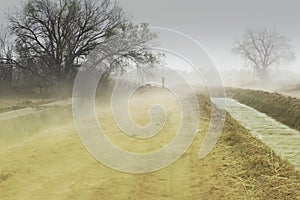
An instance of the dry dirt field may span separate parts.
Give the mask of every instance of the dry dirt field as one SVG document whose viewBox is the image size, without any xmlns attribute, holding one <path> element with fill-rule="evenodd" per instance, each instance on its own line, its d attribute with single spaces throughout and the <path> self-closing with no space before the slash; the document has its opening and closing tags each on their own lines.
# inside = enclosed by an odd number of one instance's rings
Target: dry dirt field
<svg viewBox="0 0 300 200">
<path fill-rule="evenodd" d="M 0 150 L 0 199 L 7 200 L 66 199 L 105 199 L 109 200 L 132 199 L 218 199 L 300 199 L 300 190 L 299 175 L 290 164 L 281 160 L 269 149 L 253 137 L 228 116 L 222 136 L 213 150 L 208 156 L 201 160 L 197 156 L 208 127 L 210 106 L 208 100 L 202 96 L 198 96 L 200 100 L 200 129 L 192 145 L 184 155 L 170 166 L 155 172 L 143 174 L 131 174 L 119 172 L 109 168 L 94 159 L 84 148 L 76 132 L 70 108 L 61 110 L 56 110 L 37 116 L 24 117 L 12 122 L 0 122 L 1 134 L 0 139 L 5 142 L 8 133 L 17 135 L 10 138 L 10 143 Z M 178 106 L 174 96 L 160 90 L 156 92 L 158 96 L 163 95 L 163 100 L 169 113 L 166 125 L 161 134 L 154 137 L 149 141 L 126 138 L 113 122 L 110 109 L 98 107 L 99 120 L 107 132 L 107 136 L 116 144 L 125 149 L 140 152 L 146 152 L 160 147 L 173 137 L 174 130 L 178 125 Z M 132 109 L 133 117 L 139 124 L 145 124 L 149 119 L 144 105 L 135 105 L 136 109 Z M 28 137 L 14 142 L 14 138 L 25 132 Z M 22 125 L 26 126 L 22 129 L 15 128 Z"/>
</svg>

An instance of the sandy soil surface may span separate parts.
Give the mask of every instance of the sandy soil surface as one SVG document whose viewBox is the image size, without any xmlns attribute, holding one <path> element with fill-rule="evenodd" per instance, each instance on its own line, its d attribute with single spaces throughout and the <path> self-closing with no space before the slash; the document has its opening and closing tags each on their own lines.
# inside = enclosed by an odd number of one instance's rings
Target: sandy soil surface
<svg viewBox="0 0 300 200">
<path fill-rule="evenodd" d="M 49 127 L 45 125 L 45 129 L 40 129 L 29 139 L 15 143 L 0 152 L 0 199 L 6 200 L 31 199 L 105 199 L 109 200 L 120 199 L 236 199 L 267 199 L 265 195 L 274 193 L 266 183 L 269 179 L 254 178 L 244 171 L 249 171 L 241 154 L 235 150 L 242 147 L 232 145 L 233 141 L 237 140 L 235 136 L 230 135 L 236 131 L 232 129 L 233 120 L 224 131 L 224 135 L 210 155 L 200 161 L 198 157 L 199 150 L 207 129 L 209 121 L 208 112 L 210 108 L 206 103 L 201 104 L 200 129 L 192 145 L 180 159 L 168 167 L 156 172 L 144 174 L 131 174 L 119 172 L 109 168 L 98 162 L 85 150 L 78 137 L 70 113 L 69 120 L 64 123 Z M 172 128 L 177 127 L 177 118 L 168 119 L 169 125 L 164 129 L 162 134 L 153 138 L 151 143 L 130 138 L 124 143 L 124 136 L 116 137 L 108 132 L 108 136 L 117 144 L 130 150 L 145 151 L 159 147 L 172 136 Z M 299 197 L 295 192 L 299 187 L 292 177 L 287 184 L 291 184 L 286 194 L 281 191 L 282 186 L 277 182 L 275 193 L 278 196 L 277 191 L 288 199 L 295 199 Z M 109 110 L 101 109 L 99 117 L 102 118 L 105 128 L 115 134 L 117 129 L 111 122 Z M 169 106 L 170 116 L 177 116 L 176 103 L 170 94 L 165 100 Z M 141 124 L 148 120 L 145 110 L 138 108 L 132 118 L 140 119 Z M 289 174 L 283 180 L 290 179 Z M 243 132 L 240 127 L 237 131 Z M 254 144 L 254 139 L 249 143 Z M 157 140 L 162 142 L 157 144 Z M 258 156 L 261 153 L 257 151 Z"/>
<path fill-rule="evenodd" d="M 286 96 L 294 97 L 300 99 L 300 90 L 297 90 L 293 91 L 285 91 L 279 92 L 282 94 Z"/>
</svg>

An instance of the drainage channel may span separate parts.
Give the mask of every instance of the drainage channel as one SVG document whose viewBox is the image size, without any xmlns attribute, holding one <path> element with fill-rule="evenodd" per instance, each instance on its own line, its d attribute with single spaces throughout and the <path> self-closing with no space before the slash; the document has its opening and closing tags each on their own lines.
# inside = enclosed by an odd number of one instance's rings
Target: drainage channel
<svg viewBox="0 0 300 200">
<path fill-rule="evenodd" d="M 226 111 L 230 113 L 231 116 L 247 129 L 248 129 L 250 133 L 259 139 L 264 143 L 274 150 L 278 155 L 287 160 L 294 165 L 297 170 L 300 170 L 300 132 L 285 125 L 277 121 L 269 116 L 239 102 L 233 99 L 226 99 Z M 217 106 L 221 106 L 223 100 L 215 98 L 211 101 Z"/>
</svg>

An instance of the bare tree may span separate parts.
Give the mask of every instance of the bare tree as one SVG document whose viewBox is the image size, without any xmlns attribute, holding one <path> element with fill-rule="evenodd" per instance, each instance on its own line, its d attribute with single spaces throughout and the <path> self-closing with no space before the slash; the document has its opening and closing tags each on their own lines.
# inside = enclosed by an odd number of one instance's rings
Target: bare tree
<svg viewBox="0 0 300 200">
<path fill-rule="evenodd" d="M 263 30 L 257 29 L 248 29 L 241 39 L 235 41 L 236 46 L 232 49 L 233 53 L 241 56 L 245 60 L 247 65 L 253 67 L 261 81 L 266 80 L 268 75 L 268 69 L 273 66 L 277 66 L 290 61 L 294 59 L 294 55 L 289 44 L 289 40 L 285 37 L 281 35 L 274 30 L 262 29 Z"/>
<path fill-rule="evenodd" d="M 13 70 L 14 64 L 12 61 L 13 57 L 13 43 L 8 30 L 6 27 L 2 26 L 0 34 L 0 80 L 2 85 L 5 86 L 11 86 L 12 78 L 13 74 Z"/>
<path fill-rule="evenodd" d="M 102 51 L 103 59 L 110 58 L 111 64 L 118 62 L 125 58 L 129 58 L 136 62 L 147 62 L 155 58 L 149 50 L 148 42 L 156 38 L 150 32 L 147 26 L 143 25 L 139 26 L 132 25 L 124 15 L 121 9 L 117 4 L 107 0 L 98 1 L 94 0 L 28 0 L 21 8 L 14 13 L 10 14 L 9 18 L 11 31 L 17 36 L 16 47 L 18 58 L 18 66 L 30 71 L 42 80 L 50 84 L 61 83 L 66 80 L 72 80 L 81 64 L 85 59 L 87 55 L 97 47 Z"/>
</svg>

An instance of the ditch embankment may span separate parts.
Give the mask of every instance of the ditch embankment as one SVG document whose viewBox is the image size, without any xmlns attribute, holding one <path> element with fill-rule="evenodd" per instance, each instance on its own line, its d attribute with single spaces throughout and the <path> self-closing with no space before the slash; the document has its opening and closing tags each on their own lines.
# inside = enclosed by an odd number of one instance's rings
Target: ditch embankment
<svg viewBox="0 0 300 200">
<path fill-rule="evenodd" d="M 293 129 L 300 130 L 300 99 L 293 97 L 283 95 L 279 93 L 272 93 L 263 91 L 244 89 L 228 88 L 226 92 L 228 97 L 235 99 L 240 102 L 270 116 L 280 122 L 287 125 Z"/>
</svg>

